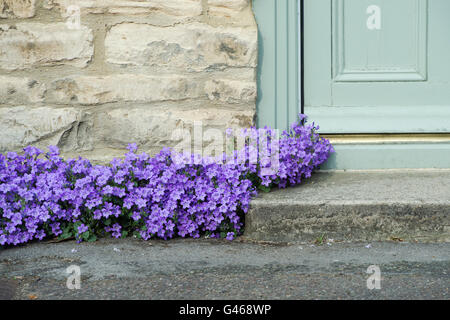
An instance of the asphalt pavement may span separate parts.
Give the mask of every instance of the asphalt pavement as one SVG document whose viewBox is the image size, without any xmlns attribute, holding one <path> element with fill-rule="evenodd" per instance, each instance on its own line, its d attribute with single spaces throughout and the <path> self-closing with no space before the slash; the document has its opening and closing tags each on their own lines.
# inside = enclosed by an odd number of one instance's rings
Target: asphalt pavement
<svg viewBox="0 0 450 320">
<path fill-rule="evenodd" d="M 0 249 L 0 299 L 44 300 L 49 299 L 182 299 L 197 300 L 222 299 L 226 300 L 247 299 L 439 299 L 447 300 L 449 296 L 450 274 L 450 243 L 415 243 L 400 241 L 347 243 L 330 240 L 313 243 L 285 243 L 253 242 L 240 238 L 233 241 L 210 239 L 185 239 L 144 241 L 130 238 L 126 239 L 102 239 L 94 243 L 84 243 L 78 244 L 74 241 L 34 243 L 19 247 Z"/>
</svg>

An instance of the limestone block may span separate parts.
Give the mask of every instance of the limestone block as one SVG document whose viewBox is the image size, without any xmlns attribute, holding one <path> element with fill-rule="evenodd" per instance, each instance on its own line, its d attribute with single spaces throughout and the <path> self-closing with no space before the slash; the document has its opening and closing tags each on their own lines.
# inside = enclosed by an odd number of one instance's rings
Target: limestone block
<svg viewBox="0 0 450 320">
<path fill-rule="evenodd" d="M 15 105 L 31 103 L 35 103 L 43 101 L 43 97 L 45 92 L 45 85 L 41 83 L 34 79 L 26 77 L 22 77 L 0 76 L 0 104 L 13 104 Z"/>
<path fill-rule="evenodd" d="M 208 0 L 208 8 L 209 6 L 208 14 L 215 16 L 226 16 L 230 17 L 239 13 L 243 10 L 249 6 L 249 0 Z"/>
<path fill-rule="evenodd" d="M 35 14 L 36 0 L 0 0 L 0 18 L 32 18 Z"/>
<path fill-rule="evenodd" d="M 210 100 L 215 101 L 229 103 L 255 103 L 257 94 L 256 82 L 252 81 L 244 81 L 224 79 L 214 79 L 206 82 L 205 87 L 205 91 L 207 95 Z"/>
<path fill-rule="evenodd" d="M 51 85 L 47 95 L 47 101 L 54 103 L 100 104 L 116 102 L 140 102 L 173 101 L 200 97 L 203 87 L 196 82 L 186 77 L 178 76 L 152 76 L 133 74 L 122 74 L 118 75 L 98 76 L 86 76 L 70 77 L 56 80 Z"/>
<path fill-rule="evenodd" d="M 183 24 L 169 27 L 159 27 L 146 24 L 122 23 L 112 27 L 108 33 L 105 40 L 106 61 L 113 64 L 143 66 L 164 67 L 182 72 L 187 72 L 221 69 L 232 67 L 256 67 L 257 61 L 257 29 L 252 27 L 214 27 L 200 23 Z"/>
<path fill-rule="evenodd" d="M 66 132 L 70 131 L 72 127 L 76 125 L 81 118 L 81 111 L 71 108 L 32 107 L 28 106 L 19 106 L 15 107 L 10 107 L 0 108 L 0 152 L 2 152 L 20 149 L 28 145 L 38 146 L 44 148 L 51 144 L 58 144 Z"/>
<path fill-rule="evenodd" d="M 63 16 L 67 15 L 68 9 L 71 6 L 76 6 L 80 8 L 81 13 L 86 14 L 120 14 L 133 15 L 157 13 L 163 13 L 168 15 L 181 16 L 186 16 L 190 17 L 200 15 L 202 11 L 202 5 L 201 0 L 142 0 L 138 1 L 110 0 L 98 0 L 94 1 L 90 0 L 46 0 L 46 8 L 52 8 L 56 7 L 60 9 Z"/>
<path fill-rule="evenodd" d="M 0 68 L 8 70 L 24 69 L 34 67 L 54 65 L 69 65 L 79 67 L 85 67 L 91 59 L 93 54 L 93 36 L 92 32 L 89 28 L 82 26 L 78 29 L 69 29 L 65 23 L 54 23 L 50 24 L 32 23 L 19 23 L 15 25 L 0 25 Z"/>
</svg>

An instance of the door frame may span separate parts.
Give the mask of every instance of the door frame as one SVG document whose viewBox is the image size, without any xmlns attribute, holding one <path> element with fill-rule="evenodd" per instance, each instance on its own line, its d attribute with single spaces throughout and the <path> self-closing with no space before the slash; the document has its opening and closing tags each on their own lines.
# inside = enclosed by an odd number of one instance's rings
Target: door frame
<svg viewBox="0 0 450 320">
<path fill-rule="evenodd" d="M 307 90 L 317 97 L 324 97 L 303 104 L 303 110 L 311 119 L 316 121 L 320 124 L 322 133 L 331 134 L 406 134 L 415 133 L 419 134 L 432 133 L 450 133 L 450 126 L 449 107 L 437 105 L 421 106 L 405 106 L 401 105 L 371 106 L 333 106 L 332 79 L 328 80 L 332 75 L 331 71 L 333 64 L 333 47 L 335 43 L 329 39 L 334 29 L 334 20 L 313 19 L 309 20 L 306 12 L 306 19 L 303 19 L 303 26 L 302 40 L 309 35 L 307 28 L 313 29 L 319 35 L 313 38 L 309 37 L 303 47 L 303 61 L 314 55 L 320 55 L 325 62 L 319 65 L 313 64 L 303 65 L 308 69 L 304 72 L 310 75 L 306 84 L 304 73 L 302 81 Z M 311 8 L 318 11 L 328 10 L 325 15 L 331 17 L 334 7 L 338 4 L 338 0 L 317 0 Z M 375 82 L 376 85 L 381 84 L 394 87 L 394 82 Z M 309 8 L 303 4 L 303 12 Z M 317 77 L 311 76 L 318 73 Z M 422 112 L 425 108 L 426 113 Z"/>
<path fill-rule="evenodd" d="M 302 112 L 301 106 L 302 92 L 302 84 L 301 69 L 302 63 L 300 30 L 301 22 L 301 5 L 304 0 L 253 0 L 253 9 L 258 27 L 258 59 L 257 82 L 258 93 L 257 98 L 257 125 L 262 127 L 266 125 L 282 130 L 287 129 L 289 125 L 298 119 L 298 114 Z"/>
<path fill-rule="evenodd" d="M 307 115 L 311 123 L 318 115 L 305 109 L 304 54 L 305 46 L 304 42 L 305 22 L 305 0 L 253 0 L 253 9 L 258 26 L 258 40 L 259 46 L 257 80 L 258 93 L 257 106 L 257 126 L 262 127 L 266 125 L 282 130 L 295 120 L 299 112 Z M 425 168 L 450 169 L 450 134 L 429 134 L 419 133 L 407 134 L 401 133 L 379 134 L 348 134 L 344 127 L 339 134 L 321 134 L 326 138 L 330 139 L 336 151 L 321 168 L 327 170 L 360 170 L 383 169 L 421 169 Z M 328 123 L 337 122 L 331 113 L 324 118 L 319 119 L 316 124 L 326 128 Z M 281 14 L 289 16 L 284 25 L 276 17 Z M 294 26 L 296 33 L 287 32 L 289 26 Z M 280 57 L 286 58 L 282 65 Z M 320 112 L 328 112 L 331 110 L 320 110 Z M 276 69 L 282 67 L 281 71 Z"/>
</svg>

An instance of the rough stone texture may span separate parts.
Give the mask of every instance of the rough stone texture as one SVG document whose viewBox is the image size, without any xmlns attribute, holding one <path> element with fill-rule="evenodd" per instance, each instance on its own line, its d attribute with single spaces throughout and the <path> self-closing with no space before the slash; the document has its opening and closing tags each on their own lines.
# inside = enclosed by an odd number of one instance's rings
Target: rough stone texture
<svg viewBox="0 0 450 320">
<path fill-rule="evenodd" d="M 241 103 L 254 104 L 256 99 L 256 84 L 251 81 L 220 79 L 209 80 L 195 79 L 184 76 L 153 76 L 130 74 L 100 76 L 87 76 L 71 77 L 55 80 L 47 90 L 46 103 L 67 104 L 78 104 L 89 105 L 119 102 L 148 102 L 175 101 L 187 99 L 200 99 L 206 97 L 210 100 L 222 104 L 232 104 Z"/>
<path fill-rule="evenodd" d="M 108 33 L 105 42 L 107 62 L 122 65 L 151 66 L 165 66 L 180 72 L 186 71 L 190 72 L 211 69 L 222 69 L 228 67 L 256 67 L 257 59 L 257 30 L 253 28 L 231 27 L 212 27 L 206 24 L 198 23 L 179 25 L 172 27 L 159 27 L 146 24 L 124 23 L 112 27 Z"/>
<path fill-rule="evenodd" d="M 0 104 L 21 104 L 34 103 L 43 101 L 43 97 L 45 92 L 45 85 L 41 83 L 34 79 L 28 78 L 19 77 L 1 76 L 0 74 Z"/>
<path fill-rule="evenodd" d="M 69 29 L 65 23 L 44 24 L 40 23 L 19 23 L 15 25 L 0 25 L 0 69 L 12 70 L 43 66 L 64 64 L 79 67 L 85 67 L 92 57 L 93 53 L 93 35 L 91 30 L 83 25 L 80 29 Z"/>
<path fill-rule="evenodd" d="M 181 100 L 191 98 L 199 98 L 201 89 L 198 83 L 190 80 L 189 78 L 180 76 L 170 76 L 160 77 L 143 75 L 125 74 L 100 77 L 96 76 L 90 76 L 74 77 L 56 80 L 52 84 L 48 96 L 48 101 L 58 103 L 87 104 L 99 104 L 117 102 L 149 102 L 173 100 Z"/>
<path fill-rule="evenodd" d="M 58 7 L 65 16 L 68 6 L 78 6 L 81 10 L 82 13 L 98 14 L 111 14 L 134 15 L 155 13 L 155 12 L 178 16 L 199 16 L 202 12 L 202 0 L 141 0 L 137 1 L 111 0 L 98 0 L 94 1 L 90 0 L 46 0 L 46 8 L 51 8 Z"/>
<path fill-rule="evenodd" d="M 210 100 L 223 102 L 228 103 L 253 102 L 256 100 L 257 90 L 255 82 L 247 81 L 225 80 L 211 80 L 206 82 L 205 89 L 207 95 Z"/>
<path fill-rule="evenodd" d="M 250 5 L 251 1 L 249 0 L 207 0 L 207 13 L 210 23 L 217 25 L 225 24 L 229 25 L 242 26 L 248 26 L 252 27 L 255 24 L 253 12 Z"/>
<path fill-rule="evenodd" d="M 150 151 L 150 153 L 154 153 L 165 147 L 173 147 L 182 142 L 181 138 L 173 135 L 176 129 L 185 129 L 190 130 L 195 122 L 202 125 L 203 133 L 211 128 L 221 129 L 222 132 L 228 127 L 242 128 L 250 126 L 253 120 L 254 110 L 232 110 L 213 108 L 183 108 L 175 107 L 171 108 L 163 107 L 155 107 L 151 108 L 143 107 L 131 107 L 126 109 L 122 108 L 112 109 L 107 109 L 100 111 L 94 111 L 94 125 L 92 133 L 94 140 L 95 146 L 99 148 L 121 148 L 131 142 L 136 142 L 140 146 L 142 151 Z"/>
<path fill-rule="evenodd" d="M 173 135 L 176 129 L 189 130 L 189 147 L 194 134 L 192 130 L 194 123 L 200 128 L 202 137 L 206 137 L 208 130 L 215 129 L 220 135 L 227 127 L 240 128 L 251 126 L 253 120 L 254 110 L 232 110 L 216 108 L 166 106 L 114 107 L 95 108 L 83 110 L 74 108 L 33 107 L 17 106 L 19 107 L 0 108 L 0 152 L 19 150 L 30 144 L 43 148 L 49 145 L 57 145 L 66 154 L 74 157 L 88 153 L 91 159 L 105 162 L 113 157 L 123 155 L 123 149 L 131 142 L 137 142 L 141 150 L 154 154 L 165 147 L 181 147 L 186 148 L 187 144 L 182 144 L 186 136 Z M 205 138 L 202 142 L 205 146 L 213 144 L 223 144 L 223 140 L 215 141 Z"/>
<path fill-rule="evenodd" d="M 282 241 L 313 241 L 321 236 L 338 240 L 366 241 L 389 240 L 393 237 L 405 240 L 432 241 L 443 241 L 450 242 L 450 171 L 388 171 L 386 172 L 355 172 L 317 173 L 307 182 L 297 187 L 265 194 L 252 201 L 251 209 L 246 216 L 246 237 L 259 240 Z"/>
<path fill-rule="evenodd" d="M 0 18 L 32 18 L 35 14 L 36 4 L 36 0 L 0 0 Z"/>
<path fill-rule="evenodd" d="M 230 17 L 242 11 L 249 6 L 249 0 L 208 0 L 209 14 L 213 15 L 224 16 Z"/>
<path fill-rule="evenodd" d="M 0 152 L 19 151 L 28 144 L 44 148 L 51 144 L 58 145 L 65 156 L 77 157 L 82 156 L 103 162 L 123 154 L 128 143 L 137 142 L 141 151 L 154 153 L 167 146 L 177 146 L 182 140 L 172 135 L 176 129 L 192 129 L 193 123 L 201 123 L 204 131 L 215 128 L 214 135 L 206 135 L 201 143 L 208 146 L 219 144 L 214 137 L 220 135 L 228 127 L 240 128 L 253 125 L 256 103 L 257 28 L 251 8 L 251 1 L 165 0 L 0 0 L 0 17 L 7 18 L 0 27 Z M 72 6 L 79 7 L 81 27 L 77 28 L 73 10 Z"/>
<path fill-rule="evenodd" d="M 29 107 L 19 106 L 8 108 L 0 108 L 0 152 L 2 152 L 19 149 L 28 145 L 32 145 L 45 148 L 49 145 L 60 145 L 64 135 L 74 127 L 81 118 L 81 111 L 71 108 L 64 108 L 60 109 L 48 107 Z"/>
</svg>

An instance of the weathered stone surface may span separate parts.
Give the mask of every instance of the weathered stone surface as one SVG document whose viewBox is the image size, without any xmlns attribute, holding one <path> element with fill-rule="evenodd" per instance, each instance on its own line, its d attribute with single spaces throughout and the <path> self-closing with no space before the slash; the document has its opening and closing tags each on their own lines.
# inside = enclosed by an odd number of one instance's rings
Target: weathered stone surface
<svg viewBox="0 0 450 320">
<path fill-rule="evenodd" d="M 172 100 L 180 100 L 200 97 L 202 87 L 196 82 L 186 77 L 176 76 L 168 76 L 162 77 L 131 74 L 122 74 L 99 77 L 100 76 L 87 76 L 71 77 L 57 80 L 52 83 L 47 98 L 47 102 L 62 103 L 98 104 L 122 101 L 133 102 L 150 102 Z"/>
<path fill-rule="evenodd" d="M 33 79 L 27 77 L 23 78 L 6 76 L 0 76 L 0 104 L 19 104 L 34 103 L 43 101 L 43 97 L 45 92 L 45 85 Z"/>
<path fill-rule="evenodd" d="M 34 16 L 35 14 L 36 0 L 0 0 L 0 18 L 29 18 Z"/>
<path fill-rule="evenodd" d="M 240 12 L 249 6 L 249 0 L 208 0 L 208 4 L 209 8 L 208 13 L 211 15 L 221 16 L 225 16 L 230 17 Z"/>
<path fill-rule="evenodd" d="M 34 67 L 65 64 L 80 67 L 85 67 L 92 57 L 93 53 L 93 35 L 91 30 L 84 26 L 79 29 L 70 29 L 63 23 L 46 24 L 36 23 L 19 23 L 15 25 L 0 25 L 0 68 L 8 70 L 23 69 Z"/>
<path fill-rule="evenodd" d="M 336 241 L 383 241 L 390 240 L 394 237 L 408 241 L 450 241 L 450 200 L 448 187 L 450 183 L 450 172 L 435 170 L 423 171 L 409 170 L 394 171 L 342 172 L 318 172 L 300 186 L 283 190 L 277 190 L 261 195 L 251 203 L 251 208 L 246 215 L 245 237 L 255 240 L 295 242 L 293 241 L 311 242 L 323 235 Z"/>
<path fill-rule="evenodd" d="M 123 149 L 130 143 L 135 142 L 144 150 L 156 151 L 164 147 L 176 146 L 182 139 L 173 134 L 176 129 L 190 129 L 195 122 L 202 124 L 202 130 L 205 131 L 211 128 L 216 128 L 224 131 L 228 127 L 240 128 L 252 126 L 253 122 L 254 110 L 231 110 L 215 108 L 183 108 L 149 107 L 144 108 L 130 107 L 131 108 L 108 109 L 101 111 L 95 111 L 94 118 L 93 135 L 96 148 L 102 148 L 106 147 L 119 149 Z"/>
<path fill-rule="evenodd" d="M 201 14 L 202 10 L 202 5 L 201 0 L 141 0 L 135 1 L 113 0 L 98 0 L 94 1 L 88 0 L 47 0 L 46 7 L 49 8 L 58 7 L 61 11 L 63 15 L 66 15 L 68 6 L 79 6 L 81 13 L 104 14 L 132 14 L 130 15 L 140 14 L 161 13 L 178 16 L 197 16 Z"/>
<path fill-rule="evenodd" d="M 219 80 L 211 80 L 206 82 L 205 87 L 205 91 L 209 99 L 213 101 L 218 101 L 228 103 L 255 103 L 256 99 L 257 91 L 256 84 L 254 81 L 250 81 L 226 80 L 221 79 Z"/>
<path fill-rule="evenodd" d="M 229 67 L 256 67 L 257 59 L 257 29 L 252 27 L 214 27 L 200 23 L 194 23 L 169 27 L 159 27 L 146 24 L 124 23 L 113 26 L 106 36 L 105 43 L 107 62 L 114 64 L 127 65 L 165 67 L 183 71 L 200 71 L 210 69 L 219 69 Z"/>
<path fill-rule="evenodd" d="M 204 85 L 201 80 L 189 78 L 184 76 L 154 76 L 130 74 L 119 74 L 121 75 L 97 76 L 87 76 L 69 77 L 57 80 L 52 83 L 46 95 L 46 102 L 60 104 L 100 104 L 116 102 L 149 102 L 174 101 L 188 99 L 208 98 L 212 101 L 223 103 L 255 103 L 256 95 L 256 85 L 254 81 L 244 81 L 224 79 L 208 80 Z"/>
<path fill-rule="evenodd" d="M 15 19 L 33 17 L 38 7 L 37 17 L 31 21 L 8 20 L 0 25 L 0 151 L 19 150 L 28 144 L 44 148 L 52 143 L 58 145 L 65 154 L 89 156 L 101 155 L 103 159 L 109 159 L 111 155 L 121 155 L 129 142 L 137 142 L 143 151 L 152 152 L 167 146 L 177 145 L 179 141 L 171 136 L 176 128 L 191 128 L 194 122 L 202 122 L 204 131 L 212 128 L 222 130 L 228 127 L 247 127 L 252 125 L 255 112 L 256 86 L 254 73 L 257 63 L 257 28 L 253 17 L 249 0 L 223 1 L 199 0 L 0 0 L 0 18 Z M 80 29 L 71 29 L 69 24 L 51 22 L 53 18 L 68 20 L 68 8 L 73 5 L 80 7 L 82 25 Z M 104 15 L 105 23 L 95 22 Z M 97 47 L 94 60 L 94 34 Z"/>
<path fill-rule="evenodd" d="M 81 111 L 71 108 L 32 107 L 22 106 L 14 107 L 0 108 L 0 152 L 20 149 L 28 145 L 38 146 L 44 148 L 51 144 L 58 145 L 65 134 L 75 126 L 81 118 Z"/>
</svg>

